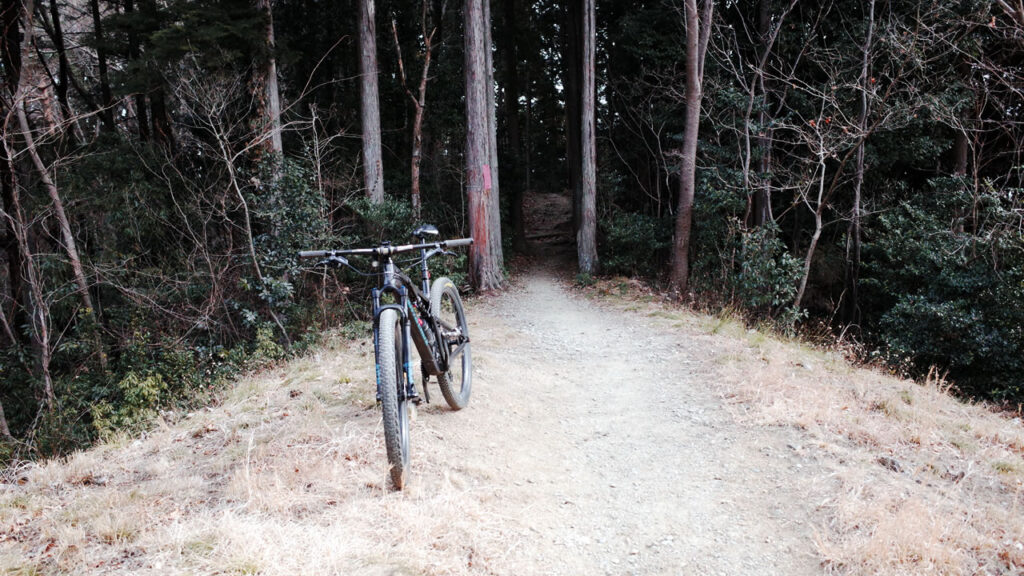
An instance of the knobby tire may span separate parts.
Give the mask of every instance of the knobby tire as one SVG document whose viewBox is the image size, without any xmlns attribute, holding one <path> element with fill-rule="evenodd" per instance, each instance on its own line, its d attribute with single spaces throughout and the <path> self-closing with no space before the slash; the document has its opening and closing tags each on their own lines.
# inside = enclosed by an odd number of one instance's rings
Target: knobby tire
<svg viewBox="0 0 1024 576">
<path fill-rule="evenodd" d="M 401 320 L 396 310 L 389 309 L 382 312 L 379 319 L 378 358 L 380 367 L 382 416 L 386 448 L 391 481 L 395 490 L 401 490 L 405 485 L 410 458 L 409 453 L 409 412 L 408 401 L 403 393 L 405 378 L 402 362 L 403 354 L 403 334 Z"/>
<path fill-rule="evenodd" d="M 439 387 L 448 405 L 454 410 L 460 410 L 468 404 L 471 392 L 472 370 L 472 360 L 468 341 L 457 358 L 449 358 L 448 370 L 438 375 Z M 431 287 L 431 314 L 463 335 L 468 338 L 468 327 L 463 306 L 457 289 L 450 279 L 442 277 L 435 280 Z M 451 353 L 457 346 L 445 343 L 449 340 L 443 337 L 438 345 L 447 345 Z M 439 329 L 442 333 L 447 330 L 444 325 L 439 325 Z"/>
</svg>

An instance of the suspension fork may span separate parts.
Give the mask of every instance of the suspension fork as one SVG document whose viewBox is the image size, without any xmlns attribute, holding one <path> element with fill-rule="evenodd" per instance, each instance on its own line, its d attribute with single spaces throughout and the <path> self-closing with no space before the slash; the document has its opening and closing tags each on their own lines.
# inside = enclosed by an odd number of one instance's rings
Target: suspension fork
<svg viewBox="0 0 1024 576">
<path fill-rule="evenodd" d="M 395 286 L 391 284 L 387 284 L 380 288 L 374 288 L 371 292 L 373 301 L 374 319 L 373 327 L 377 392 L 377 398 L 380 399 L 381 389 L 380 342 L 380 317 L 383 311 L 390 309 L 395 310 L 399 315 L 401 327 L 401 334 L 394 335 L 403 339 L 401 365 L 405 375 L 405 386 L 399 390 L 400 400 L 407 399 L 418 400 L 419 396 L 416 392 L 414 378 L 411 368 L 411 353 L 410 348 L 413 341 L 411 333 L 411 318 L 407 310 L 409 305 L 408 290 L 404 285 Z M 389 292 L 397 296 L 398 304 L 380 304 L 382 295 Z"/>
<path fill-rule="evenodd" d="M 403 364 L 406 377 L 406 397 L 417 402 L 419 398 L 416 392 L 413 373 L 411 366 L 411 351 L 412 341 L 411 328 L 412 316 L 407 313 L 402 315 L 403 335 Z M 408 294 L 406 286 L 399 286 L 403 308 L 408 308 Z"/>
</svg>

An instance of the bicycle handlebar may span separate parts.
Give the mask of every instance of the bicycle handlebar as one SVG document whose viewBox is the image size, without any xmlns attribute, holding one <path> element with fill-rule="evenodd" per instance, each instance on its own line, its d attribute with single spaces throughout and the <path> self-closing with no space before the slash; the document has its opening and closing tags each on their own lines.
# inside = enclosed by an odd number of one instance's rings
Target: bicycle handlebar
<svg viewBox="0 0 1024 576">
<path fill-rule="evenodd" d="M 373 248 L 365 248 L 334 250 L 312 250 L 299 252 L 299 258 L 314 258 L 333 257 L 349 255 L 360 255 L 389 256 L 421 249 L 427 249 L 434 248 L 443 250 L 452 247 L 470 246 L 475 242 L 471 237 L 437 242 L 396 246 L 384 245 Z"/>
</svg>

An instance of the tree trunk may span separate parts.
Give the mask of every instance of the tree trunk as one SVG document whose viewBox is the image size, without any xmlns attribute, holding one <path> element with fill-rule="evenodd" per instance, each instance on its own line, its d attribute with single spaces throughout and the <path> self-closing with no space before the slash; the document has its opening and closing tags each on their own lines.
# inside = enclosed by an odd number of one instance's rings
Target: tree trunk
<svg viewBox="0 0 1024 576">
<path fill-rule="evenodd" d="M 582 0 L 571 0 L 567 3 L 566 14 L 566 34 L 564 54 L 565 71 L 566 154 L 568 168 L 569 188 L 572 198 L 574 231 L 578 231 L 581 225 L 582 191 L 581 157 L 582 151 L 581 101 L 582 89 L 580 74 L 582 67 L 582 21 L 583 17 Z"/>
<path fill-rule="evenodd" d="M 703 69 L 713 13 L 713 0 L 703 0 L 702 12 L 698 16 L 696 0 L 685 0 L 686 32 L 686 76 L 684 132 L 681 155 L 680 184 L 670 276 L 670 286 L 684 296 L 689 284 L 689 250 L 696 176 L 696 154 L 702 97 L 702 87 Z"/>
<path fill-rule="evenodd" d="M 6 419 L 5 413 L 3 409 L 2 403 L 0 403 L 0 434 L 7 439 L 12 439 L 11 433 Z"/>
<path fill-rule="evenodd" d="M 511 161 L 511 169 L 505 173 L 513 176 L 505 181 L 512 189 L 512 197 L 511 214 L 514 246 L 519 253 L 525 251 L 525 226 L 523 208 L 525 178 L 521 164 L 521 139 L 519 117 L 519 87 L 517 46 L 518 32 L 515 0 L 506 0 L 504 4 L 505 34 L 504 43 L 504 64 L 506 81 L 504 103 L 508 142 L 506 154 Z"/>
<path fill-rule="evenodd" d="M 422 5 L 421 28 L 424 40 L 424 49 L 423 66 L 416 96 L 408 87 L 398 34 L 396 21 L 392 18 L 392 28 L 394 45 L 398 60 L 399 76 L 403 87 L 414 106 L 414 114 L 410 173 L 411 177 L 410 196 L 414 219 L 420 220 L 421 214 L 421 161 L 423 145 L 422 127 L 425 110 L 425 98 L 433 49 L 433 41 L 434 31 L 427 33 L 430 4 L 425 0 Z"/>
<path fill-rule="evenodd" d="M 92 316 L 95 312 L 89 292 L 88 285 L 77 247 L 63 203 L 57 187 L 37 151 L 23 104 L 19 101 L 16 113 L 27 150 L 37 172 L 53 203 L 54 211 L 57 218 L 63 243 L 71 264 L 74 276 L 83 305 L 87 313 Z"/>
<path fill-rule="evenodd" d="M 25 300 L 23 273 L 23 264 L 14 225 L 10 218 L 5 218 L 4 227 L 3 247 L 7 263 L 7 279 L 12 306 L 10 315 L 16 340 L 11 344 L 25 343 L 18 328 L 25 325 L 29 322 L 23 304 Z M 2 178 L 2 197 L 4 213 L 9 216 L 14 213 L 14 167 L 12 158 L 8 156 L 5 148 L 0 163 L 0 178 Z"/>
<path fill-rule="evenodd" d="M 140 140 L 143 142 L 148 142 L 150 138 L 148 114 L 145 94 L 139 93 L 132 96 L 135 107 L 136 122 Z M 129 31 L 127 39 L 128 41 L 127 52 L 129 60 L 136 61 L 140 58 L 140 42 L 138 36 L 134 31 Z M 130 14 L 134 12 L 134 0 L 125 0 L 124 5 L 125 14 Z"/>
<path fill-rule="evenodd" d="M 92 14 L 98 61 L 98 75 L 100 83 L 101 99 L 99 114 L 104 126 L 109 130 L 114 130 L 113 105 L 113 98 L 108 76 L 108 65 L 106 55 L 105 40 L 103 36 L 102 21 L 98 0 L 89 0 Z"/>
<path fill-rule="evenodd" d="M 577 235 L 578 261 L 579 271 L 584 274 L 595 274 L 598 269 L 598 259 L 596 239 L 596 153 L 595 130 L 595 73 L 596 29 L 595 0 L 583 0 L 583 38 L 581 118 L 581 173 L 582 192 L 581 196 L 580 225 Z"/>
<path fill-rule="evenodd" d="M 845 277 L 846 291 L 844 319 L 847 324 L 859 323 L 859 300 L 858 296 L 859 276 L 859 268 L 861 256 L 861 199 L 865 168 L 864 160 L 866 139 L 862 138 L 859 142 L 856 154 L 853 204 L 848 232 Z M 866 133 L 868 124 L 868 105 L 870 52 L 873 34 L 875 0 L 869 0 L 866 38 L 862 50 L 862 66 L 860 78 L 861 98 L 858 122 L 861 133 Z"/>
<path fill-rule="evenodd" d="M 421 196 L 420 177 L 423 142 L 423 136 L 422 129 L 426 103 L 425 99 L 429 78 L 429 73 L 433 51 L 433 31 L 427 33 L 429 3 L 424 0 L 422 19 L 422 31 L 424 38 L 424 61 L 417 96 L 415 100 L 415 111 L 413 131 L 413 146 L 411 160 L 411 191 L 414 209 L 414 216 L 419 220 L 421 213 Z"/>
<path fill-rule="evenodd" d="M 494 79 L 492 27 L 490 0 L 484 0 L 482 4 L 486 82 L 485 87 L 487 110 L 488 134 L 488 158 L 492 192 L 492 207 L 489 213 L 490 221 L 489 228 L 491 248 L 497 262 L 502 262 L 501 243 L 500 197 L 499 186 L 499 166 L 497 148 L 497 122 L 495 94 L 496 90 L 496 84 Z"/>
<path fill-rule="evenodd" d="M 823 226 L 821 213 L 820 210 L 814 213 L 815 219 L 815 229 L 809 246 L 806 255 L 803 270 L 794 304 L 794 309 L 800 309 L 804 297 L 817 244 L 820 238 Z"/>
<path fill-rule="evenodd" d="M 166 97 L 164 88 L 158 81 L 150 85 L 149 96 L 151 128 L 151 133 L 155 142 L 168 150 L 174 149 L 174 138 L 169 114 L 166 104 Z"/>
<path fill-rule="evenodd" d="M 377 62 L 375 36 L 375 17 L 374 0 L 359 0 L 359 33 L 360 51 L 361 117 L 363 138 L 364 184 L 367 196 L 372 203 L 382 203 L 384 199 L 381 140 L 381 132 L 378 95 Z"/>
<path fill-rule="evenodd" d="M 771 20 L 769 10 L 769 0 L 761 0 L 759 8 L 759 34 L 761 41 L 763 53 L 756 74 L 756 83 L 762 97 L 761 106 L 758 115 L 758 121 L 759 131 L 757 139 L 757 143 L 760 154 L 759 172 L 763 181 L 755 192 L 753 222 L 755 226 L 762 226 L 771 220 L 771 200 L 770 179 L 768 175 L 771 169 L 771 157 L 772 143 L 770 135 L 768 112 L 768 92 L 766 88 L 765 69 L 775 36 L 771 33 Z"/>
<path fill-rule="evenodd" d="M 21 15 L 21 0 L 2 0 L 0 12 L 0 33 L 3 39 L 2 54 L 2 63 L 9 90 L 13 95 L 18 84 L 21 67 L 21 32 L 19 24 L 19 19 Z"/>
<path fill-rule="evenodd" d="M 486 83 L 489 76 L 486 69 L 487 51 L 483 2 L 488 0 L 466 0 L 464 9 L 465 29 L 464 45 L 466 93 L 466 184 L 470 226 L 475 242 L 470 251 L 470 281 L 477 290 L 488 290 L 500 288 L 502 281 L 502 260 L 500 239 L 495 245 L 495 232 L 491 229 L 498 209 L 498 199 L 493 190 L 490 168 L 490 134 L 488 114 L 487 92 L 491 87 Z"/>
<path fill-rule="evenodd" d="M 533 113 L 531 76 L 529 66 L 525 72 L 525 99 L 524 122 L 523 153 L 524 177 L 523 186 L 523 190 L 530 190 L 531 186 L 532 170 L 531 163 L 533 148 L 531 144 Z M 523 216 L 524 238 L 525 245 L 525 215 Z M 522 209 L 522 203 L 520 203 L 520 209 Z"/>
<path fill-rule="evenodd" d="M 797 293 L 794 302 L 794 308 L 799 310 L 805 293 L 817 244 L 820 238 L 823 227 L 822 213 L 825 208 L 824 198 L 825 194 L 826 167 L 827 154 L 823 141 L 819 148 L 818 167 L 820 174 L 816 206 L 814 211 L 815 229 L 805 257 L 804 266 Z M 797 242 L 794 238 L 794 247 Z"/>
<path fill-rule="evenodd" d="M 962 126 L 956 131 L 954 143 L 954 175 L 959 176 L 966 176 L 968 171 L 970 141 L 968 137 L 968 131 L 966 126 Z M 971 85 L 971 67 L 966 58 L 961 57 L 957 67 L 962 81 L 967 85 Z"/>
<path fill-rule="evenodd" d="M 279 162 L 283 155 L 281 112 L 281 108 L 275 52 L 276 48 L 272 11 L 270 0 L 257 0 L 257 8 L 266 15 L 265 41 L 269 54 L 266 61 L 258 70 L 257 87 L 262 88 L 264 95 L 262 117 L 263 129 L 267 135 L 267 144 L 265 149 L 275 158 L 275 162 Z"/>
<path fill-rule="evenodd" d="M 3 36 L 0 45 L 0 57 L 6 78 L 9 95 L 15 96 L 20 81 L 21 61 L 21 37 L 20 26 L 21 4 L 20 0 L 3 0 L 0 10 L 0 21 Z M 8 217 L 4 224 L 5 231 L 3 245 L 7 262 L 10 296 L 13 305 L 11 319 L 17 335 L 21 336 L 17 328 L 28 324 L 29 319 L 26 314 L 23 272 L 23 264 L 14 222 Z M 14 156 L 8 154 L 8 147 L 4 145 L 0 162 L 0 183 L 4 213 L 9 216 L 15 213 L 15 175 Z M 0 101 L 0 113 L 6 118 L 8 112 L 2 104 L 10 100 L 4 94 Z"/>
<path fill-rule="evenodd" d="M 57 82 L 55 82 L 55 91 L 65 120 L 72 119 L 72 113 L 68 99 L 68 85 L 69 67 L 58 5 L 56 0 L 50 0 L 50 14 L 52 22 L 52 40 L 58 56 L 58 69 Z"/>
<path fill-rule="evenodd" d="M 41 388 L 39 392 L 41 405 L 48 410 L 52 410 L 54 403 L 54 392 L 50 369 L 51 357 L 48 310 L 40 283 L 39 274 L 29 244 L 29 231 L 20 200 L 19 184 L 15 182 L 11 189 L 12 210 L 9 214 L 9 223 L 12 233 L 15 237 L 20 260 L 24 266 L 26 290 L 26 309 L 28 310 L 30 335 L 38 366 Z M 5 137 L 3 144 L 7 157 L 15 156 L 9 139 Z M 32 0 L 26 2 L 31 6 Z"/>
</svg>

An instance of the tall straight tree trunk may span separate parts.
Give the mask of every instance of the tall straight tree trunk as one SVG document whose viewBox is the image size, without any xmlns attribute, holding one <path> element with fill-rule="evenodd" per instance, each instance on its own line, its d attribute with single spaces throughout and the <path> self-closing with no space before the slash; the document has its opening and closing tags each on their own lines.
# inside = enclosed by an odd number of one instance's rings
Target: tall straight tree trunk
<svg viewBox="0 0 1024 576">
<path fill-rule="evenodd" d="M 763 55 L 756 74 L 756 82 L 762 96 L 762 101 L 758 117 L 759 134 L 757 140 L 760 155 L 759 172 L 762 179 L 761 186 L 755 191 L 754 212 L 754 226 L 762 226 L 771 219 L 771 180 L 768 175 L 771 170 L 771 161 L 772 143 L 768 119 L 768 92 L 766 88 L 765 69 L 768 55 L 772 49 L 774 37 L 771 32 L 771 21 L 769 11 L 770 0 L 761 0 L 759 8 L 759 35 L 761 40 Z M 781 29 L 781 20 L 778 25 Z"/>
<path fill-rule="evenodd" d="M 6 118 L 8 112 L 2 104 L 13 99 L 20 81 L 21 59 L 21 37 L 20 26 L 21 4 L 20 0 L 2 0 L 0 7 L 0 26 L 2 26 L 2 42 L 0 42 L 0 57 L 7 81 L 8 94 L 3 94 L 0 100 L 0 114 Z M 27 325 L 29 320 L 26 314 L 22 255 L 13 221 L 8 218 L 4 225 L 3 245 L 7 261 L 9 290 L 13 308 L 11 316 L 12 324 L 16 327 Z M 15 209 L 15 175 L 14 156 L 8 153 L 8 147 L 4 145 L 0 162 L 0 187 L 2 187 L 2 201 L 5 214 L 12 215 Z"/>
<path fill-rule="evenodd" d="M 22 343 L 21 334 L 17 327 L 26 325 L 28 321 L 23 304 L 25 300 L 23 272 L 23 264 L 16 234 L 14 228 L 14 224 L 9 218 L 3 223 L 4 235 L 2 241 L 7 264 L 7 282 L 9 286 L 9 294 L 12 305 L 11 319 L 18 341 L 11 344 Z M 0 160 L 0 178 L 2 178 L 2 195 L 3 209 L 6 216 L 14 213 L 14 167 L 12 158 L 7 155 L 6 146 L 3 151 L 3 156 Z"/>
<path fill-rule="evenodd" d="M 858 296 L 859 270 L 861 255 L 861 199 L 865 168 L 864 160 L 866 139 L 861 139 L 856 152 L 853 206 L 847 237 L 847 247 L 845 277 L 846 293 L 844 318 L 847 324 L 859 323 L 859 300 Z M 868 18 L 866 35 L 862 50 L 862 65 L 860 77 L 861 95 L 860 110 L 858 122 L 861 133 L 866 133 L 868 125 L 868 93 L 870 89 L 869 77 L 870 53 L 873 34 L 875 0 L 868 0 Z"/>
<path fill-rule="evenodd" d="M 670 276 L 670 285 L 682 295 L 686 293 L 689 283 L 689 251 L 696 177 L 696 156 L 702 96 L 702 78 L 713 13 L 714 0 L 703 0 L 702 10 L 698 15 L 697 0 L 685 0 L 686 36 L 686 75 L 684 133 L 681 153 L 680 184 Z"/>
<path fill-rule="evenodd" d="M 3 0 L 0 4 L 0 22 L 3 45 L 0 49 L 2 53 L 2 62 L 9 89 L 12 95 L 16 88 L 21 68 L 21 32 L 19 22 L 21 15 L 21 0 Z"/>
<path fill-rule="evenodd" d="M 60 15 L 57 0 L 50 0 L 50 14 L 52 22 L 52 38 L 58 57 L 58 73 L 55 91 L 65 120 L 72 119 L 72 113 L 68 99 L 69 67 Z"/>
<path fill-rule="evenodd" d="M 151 128 L 151 132 L 154 142 L 169 150 L 174 149 L 174 137 L 171 125 L 171 121 L 167 107 L 166 100 L 166 92 L 160 80 L 152 82 L 149 89 L 149 97 Z"/>
<path fill-rule="evenodd" d="M 568 167 L 569 189 L 572 196 L 574 231 L 578 231 L 581 223 L 582 193 L 581 155 L 582 151 L 581 101 L 582 89 L 582 82 L 581 78 L 583 41 L 582 36 L 582 0 L 570 0 L 566 6 L 566 30 L 564 54 L 565 66 L 566 154 Z"/>
<path fill-rule="evenodd" d="M 271 4 L 270 0 L 257 0 L 257 8 L 264 13 L 266 18 L 265 41 L 269 54 L 266 61 L 259 68 L 257 86 L 262 88 L 264 94 L 263 117 L 264 129 L 268 135 L 267 151 L 271 153 L 277 161 L 283 157 L 281 113 L 281 107 L 277 73 L 276 60 L 274 53 L 276 46 Z"/>
<path fill-rule="evenodd" d="M 150 134 L 154 143 L 169 151 L 174 150 L 175 142 L 170 114 L 167 106 L 165 84 L 161 74 L 152 70 L 148 75 L 146 83 L 146 93 L 149 103 Z M 138 0 L 138 9 L 150 18 L 159 18 L 157 0 Z"/>
<path fill-rule="evenodd" d="M 52 410 L 54 403 L 54 391 L 50 369 L 51 357 L 48 310 L 40 283 L 39 273 L 32 255 L 29 243 L 29 230 L 20 199 L 19 184 L 15 181 L 11 191 L 11 210 L 8 214 L 10 218 L 8 223 L 15 238 L 20 260 L 24 267 L 26 291 L 25 298 L 31 342 L 39 372 L 38 377 L 41 385 L 39 390 L 40 404 L 48 410 Z M 15 156 L 10 140 L 5 138 L 2 144 L 8 157 Z M 30 5 L 33 0 L 27 0 Z"/>
<path fill-rule="evenodd" d="M 504 40 L 504 64 L 506 81 L 504 103 L 508 142 L 506 154 L 511 161 L 511 169 L 505 172 L 513 176 L 505 181 L 512 189 L 512 198 L 511 213 L 514 245 L 517 251 L 525 251 L 525 232 L 523 206 L 525 178 L 522 173 L 521 160 L 521 141 L 519 112 L 518 46 L 517 5 L 515 0 L 506 0 L 504 4 L 505 35 Z"/>
<path fill-rule="evenodd" d="M 523 190 L 530 190 L 532 173 L 531 162 L 533 149 L 531 144 L 532 132 L 533 109 L 532 100 L 532 88 L 530 70 L 528 67 L 525 71 L 525 98 L 524 121 L 523 154 L 524 175 Z M 524 232 L 524 246 L 525 244 L 525 215 L 523 220 Z"/>
<path fill-rule="evenodd" d="M 583 0 L 583 29 L 581 121 L 581 196 L 580 225 L 577 234 L 578 263 L 579 271 L 585 274 L 595 274 L 598 269 L 598 258 L 596 240 L 596 152 L 595 129 L 595 95 L 596 16 L 595 0 Z"/>
<path fill-rule="evenodd" d="M 954 143 L 954 175 L 959 176 L 966 176 L 968 171 L 969 153 L 970 142 L 969 141 L 966 127 L 962 127 L 956 131 Z M 966 58 L 961 57 L 957 67 L 962 80 L 965 84 L 970 85 L 971 68 Z"/>
<path fill-rule="evenodd" d="M 367 196 L 372 203 L 380 203 L 384 201 L 380 116 L 379 111 L 374 0 L 359 0 L 359 23 L 361 98 L 361 114 L 364 172 L 364 185 Z"/>
<path fill-rule="evenodd" d="M 488 163 L 491 182 L 493 208 L 489 213 L 490 219 L 489 230 L 492 250 L 497 249 L 497 261 L 502 261 L 501 246 L 501 235 L 499 169 L 497 146 L 496 84 L 494 79 L 492 27 L 490 0 L 482 1 L 486 82 L 485 86 L 487 109 L 488 135 Z"/>
<path fill-rule="evenodd" d="M 138 93 L 133 95 L 133 100 L 135 107 L 136 122 L 140 140 L 145 143 L 150 140 L 149 124 L 145 94 Z M 136 61 L 140 58 L 140 43 L 137 32 L 129 31 L 127 38 L 128 41 L 127 52 L 129 60 Z M 125 14 L 130 14 L 134 12 L 134 0 L 125 0 L 124 5 L 124 10 Z"/>
<path fill-rule="evenodd" d="M 108 75 L 108 67 L 105 44 L 103 33 L 101 13 L 98 0 L 90 0 L 90 5 L 93 21 L 98 61 L 98 75 L 100 83 L 101 99 L 100 117 L 105 128 L 112 131 L 114 127 L 113 108 L 113 98 Z"/>
<path fill-rule="evenodd" d="M 497 234 L 492 230 L 498 211 L 498 198 L 493 188 L 490 166 L 490 136 L 487 91 L 492 88 L 487 82 L 489 75 L 486 68 L 488 47 L 486 43 L 484 0 L 466 0 L 464 9 L 465 29 L 464 47 L 465 61 L 467 131 L 466 152 L 466 184 L 470 226 L 475 243 L 470 251 L 470 281 L 477 290 L 490 290 L 500 288 L 502 281 L 502 258 L 500 238 L 500 225 Z"/>
</svg>

